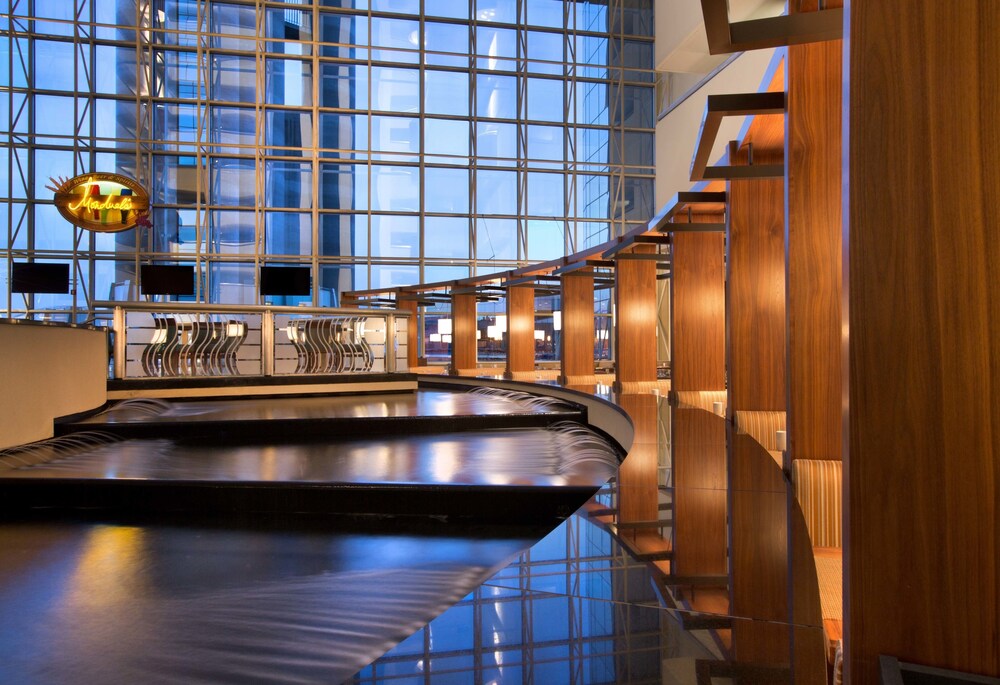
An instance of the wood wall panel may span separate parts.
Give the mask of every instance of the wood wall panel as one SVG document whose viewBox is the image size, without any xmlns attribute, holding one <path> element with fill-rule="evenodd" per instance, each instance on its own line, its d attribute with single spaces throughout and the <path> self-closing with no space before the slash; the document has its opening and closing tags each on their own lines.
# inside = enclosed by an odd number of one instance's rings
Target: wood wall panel
<svg viewBox="0 0 1000 685">
<path fill-rule="evenodd" d="M 843 41 L 830 41 L 789 47 L 786 67 L 788 100 L 786 121 L 787 261 L 788 365 L 788 444 L 791 458 L 841 459 L 841 296 L 842 253 L 841 126 L 842 55 Z"/>
<path fill-rule="evenodd" d="M 616 384 L 656 381 L 656 331 L 658 315 L 656 293 L 656 263 L 651 260 L 630 259 L 626 257 L 616 260 L 616 277 L 615 298 L 617 317 L 615 330 L 616 342 L 615 350 Z M 632 250 L 632 254 L 652 254 L 656 252 L 656 245 L 639 244 Z"/>
<path fill-rule="evenodd" d="M 535 314 L 534 309 L 535 301 L 533 287 L 513 287 L 508 289 L 506 301 L 508 334 L 507 343 L 507 363 L 506 370 L 509 377 L 512 373 L 533 371 L 535 367 L 535 345 L 534 334 Z"/>
<path fill-rule="evenodd" d="M 450 369 L 452 373 L 477 368 L 477 353 L 476 330 L 477 319 L 476 304 L 476 298 L 474 294 L 452 294 L 452 301 L 452 363 Z"/>
<path fill-rule="evenodd" d="M 728 220 L 727 336 L 730 400 L 727 407 L 730 414 L 736 410 L 785 410 L 786 404 L 784 207 L 783 180 L 753 180 L 730 181 L 730 210 Z M 761 164 L 781 162 L 783 155 L 776 153 L 755 153 L 754 161 Z"/>
<path fill-rule="evenodd" d="M 684 409 L 674 407 L 672 411 L 672 463 L 674 486 L 674 572 L 679 575 L 724 575 L 728 572 L 727 489 L 726 425 L 721 417 L 700 409 Z"/>
<path fill-rule="evenodd" d="M 846 403 L 846 481 L 848 489 L 846 543 L 848 676 L 855 685 L 877 684 L 877 656 L 890 653 L 903 660 L 1000 677 L 1000 504 L 1000 284 L 1000 167 L 995 160 L 1000 143 L 1000 2 L 911 0 L 903 13 L 892 3 L 857 0 L 849 4 L 850 46 L 847 218 L 845 279 L 849 333 Z"/>
<path fill-rule="evenodd" d="M 594 310 L 594 283 L 592 275 L 582 275 L 574 273 L 562 276 L 561 282 L 562 329 L 561 334 L 561 364 L 563 377 L 593 376 L 595 367 L 594 360 L 595 327 Z"/>
<path fill-rule="evenodd" d="M 676 232 L 672 237 L 671 324 L 671 369 L 672 391 L 725 390 L 725 237 L 723 233 Z M 721 223 L 724 217 L 713 215 L 701 215 L 708 221 Z"/>
</svg>

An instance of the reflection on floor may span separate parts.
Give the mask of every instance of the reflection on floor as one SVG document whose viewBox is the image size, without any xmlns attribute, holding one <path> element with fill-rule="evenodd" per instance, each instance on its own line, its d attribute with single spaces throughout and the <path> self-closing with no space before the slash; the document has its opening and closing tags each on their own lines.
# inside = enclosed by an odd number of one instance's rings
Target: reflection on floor
<svg viewBox="0 0 1000 685">
<path fill-rule="evenodd" d="M 716 646 L 695 632 L 685 632 L 675 614 L 661 608 L 646 565 L 633 559 L 607 530 L 578 513 L 438 618 L 368 666 L 348 682 L 361 684 L 425 682 L 426 676 L 436 683 L 663 683 L 665 663 L 670 669 L 681 669 L 683 661 L 693 670 L 696 660 L 716 660 L 722 657 Z"/>
<path fill-rule="evenodd" d="M 244 528 L 220 521 L 219 526 L 26 522 L 0 525 L 0 683 L 12 685 L 249 683 L 336 683 L 346 678 L 480 584 L 497 567 L 537 538 L 495 536 L 491 538 L 332 533 L 313 520 L 296 533 L 297 522 L 259 521 L 243 521 Z"/>
</svg>

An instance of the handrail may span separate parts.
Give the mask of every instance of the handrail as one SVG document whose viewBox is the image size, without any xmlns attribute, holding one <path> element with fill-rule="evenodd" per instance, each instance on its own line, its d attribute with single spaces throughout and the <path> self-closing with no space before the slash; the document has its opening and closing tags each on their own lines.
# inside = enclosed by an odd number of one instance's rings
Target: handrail
<svg viewBox="0 0 1000 685">
<path fill-rule="evenodd" d="M 363 315 L 372 315 L 372 309 L 293 306 L 247 305 L 210 304 L 187 302 L 152 302 L 130 301 L 93 301 L 93 308 L 113 309 L 119 307 L 132 311 L 157 312 L 168 310 L 181 313 L 262 313 L 268 311 L 285 314 Z M 413 313 L 405 309 L 397 310 L 382 309 L 377 311 L 409 318 Z"/>
<path fill-rule="evenodd" d="M 95 307 L 112 308 L 114 337 L 113 354 L 113 377 L 119 379 L 257 375 L 261 376 L 344 373 L 390 373 L 407 370 L 407 330 L 412 312 L 398 310 L 213 304 L 166 302 L 117 302 L 97 301 Z"/>
</svg>

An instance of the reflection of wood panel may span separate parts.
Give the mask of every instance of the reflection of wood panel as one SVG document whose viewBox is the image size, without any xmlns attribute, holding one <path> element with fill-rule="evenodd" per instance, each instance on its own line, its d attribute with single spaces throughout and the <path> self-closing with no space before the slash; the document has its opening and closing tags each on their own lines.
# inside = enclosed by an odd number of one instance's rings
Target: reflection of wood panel
<svg viewBox="0 0 1000 685">
<path fill-rule="evenodd" d="M 788 47 L 787 63 L 788 85 L 787 143 L 788 243 L 788 424 L 789 450 L 792 458 L 841 459 L 841 272 L 841 89 L 842 40 Z"/>
<path fill-rule="evenodd" d="M 901 660 L 1000 677 L 1000 494 L 1000 245 L 995 234 L 1000 222 L 1000 166 L 995 162 L 1000 135 L 1000 6 L 997 2 L 912 0 L 903 12 L 885 3 L 854 2 L 850 12 L 849 189 L 848 244 L 849 354 L 847 475 L 848 487 L 845 568 L 848 579 L 846 635 L 851 683 L 877 684 L 877 655 L 892 654 Z"/>
<path fill-rule="evenodd" d="M 793 632 L 793 674 L 795 684 L 827 685 L 827 664 L 825 639 L 823 633 L 823 620 L 815 559 L 809 535 L 801 509 L 793 497 L 789 497 L 790 512 L 789 523 L 789 554 L 791 574 L 791 622 L 798 627 Z"/>
<path fill-rule="evenodd" d="M 474 294 L 452 294 L 452 371 L 473 369 L 477 368 L 476 325 L 476 300 Z"/>
<path fill-rule="evenodd" d="M 730 213 L 729 218 L 727 323 L 730 397 L 729 410 L 784 410 L 786 401 L 785 344 L 784 201 L 782 180 L 735 180 L 730 183 Z M 754 154 L 755 163 L 777 163 L 783 156 L 773 153 Z"/>
<path fill-rule="evenodd" d="M 673 408 L 672 435 L 673 460 L 674 552 L 675 573 L 679 575 L 723 575 L 727 573 L 727 553 L 726 428 L 723 418 L 700 409 L 685 409 Z"/>
<path fill-rule="evenodd" d="M 514 287 L 507 290 L 507 324 L 508 328 L 507 355 L 507 373 L 529 372 L 534 370 L 535 354 L 534 325 L 534 288 L 528 287 Z"/>
<path fill-rule="evenodd" d="M 593 276 L 572 274 L 564 276 L 561 280 L 562 329 L 561 334 L 561 350 L 562 372 L 565 377 L 593 376 L 594 372 L 594 347 L 595 337 L 594 314 L 594 289 Z"/>
<path fill-rule="evenodd" d="M 619 403 L 632 419 L 635 433 L 632 447 L 620 467 L 618 475 L 618 496 L 619 522 L 649 521 L 658 519 L 658 492 L 657 471 L 659 448 L 657 437 L 658 397 L 650 394 L 627 394 L 619 396 Z"/>
<path fill-rule="evenodd" d="M 676 232 L 672 238 L 671 321 L 671 343 L 672 389 L 676 391 L 699 390 L 723 390 L 725 386 L 725 256 L 724 233 Z M 721 223 L 724 218 L 716 215 L 694 215 L 692 220 Z"/>
<path fill-rule="evenodd" d="M 616 260 L 616 276 L 615 299 L 617 313 L 615 357 L 617 383 L 630 383 L 656 380 L 656 335 L 657 317 L 656 286 L 656 266 L 654 261 L 628 258 L 627 254 Z M 656 245 L 638 244 L 630 253 L 638 255 L 648 255 L 656 252 Z"/>
<path fill-rule="evenodd" d="M 732 614 L 737 617 L 751 617 L 756 620 L 735 620 L 733 627 L 733 647 L 735 660 L 760 665 L 785 665 L 789 663 L 790 637 L 788 626 L 788 536 L 787 495 L 780 472 L 766 451 L 748 435 L 739 435 L 731 432 L 731 510 L 730 517 Z"/>
<path fill-rule="evenodd" d="M 418 312 L 419 306 L 416 301 L 408 300 L 397 300 L 397 308 L 411 313 L 407 323 L 407 359 L 408 367 L 411 368 L 418 366 L 419 339 L 419 325 Z"/>
</svg>

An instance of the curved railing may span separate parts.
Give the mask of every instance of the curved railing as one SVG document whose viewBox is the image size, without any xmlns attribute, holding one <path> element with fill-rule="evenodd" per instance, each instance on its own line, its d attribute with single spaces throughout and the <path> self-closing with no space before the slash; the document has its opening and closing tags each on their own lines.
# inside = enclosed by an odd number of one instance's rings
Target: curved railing
<svg viewBox="0 0 1000 685">
<path fill-rule="evenodd" d="M 114 334 L 113 353 L 113 374 L 115 379 L 387 373 L 407 371 L 407 335 L 410 313 L 406 311 L 196 304 L 188 303 L 95 302 L 96 307 L 110 310 Z"/>
</svg>

